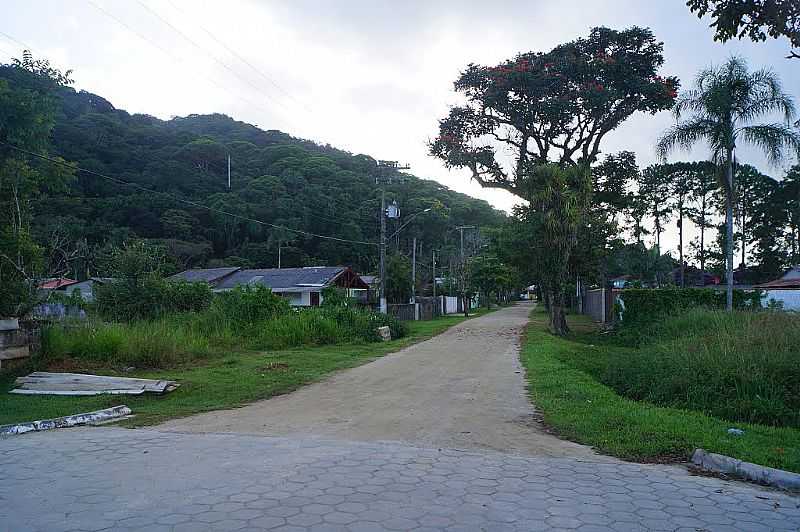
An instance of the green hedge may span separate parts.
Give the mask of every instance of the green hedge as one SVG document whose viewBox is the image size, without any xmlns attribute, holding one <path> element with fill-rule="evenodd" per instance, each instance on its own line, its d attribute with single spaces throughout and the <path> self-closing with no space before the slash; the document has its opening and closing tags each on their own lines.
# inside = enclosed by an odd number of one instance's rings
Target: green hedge
<svg viewBox="0 0 800 532">
<path fill-rule="evenodd" d="M 620 295 L 623 305 L 617 304 L 615 310 L 623 325 L 639 323 L 643 321 L 678 313 L 689 309 L 698 308 L 719 309 L 725 307 L 726 297 L 725 291 L 706 288 L 665 288 L 663 289 L 626 289 Z M 733 297 L 734 308 L 741 309 L 753 309 L 761 307 L 761 293 L 757 290 L 752 291 L 734 290 Z"/>
</svg>

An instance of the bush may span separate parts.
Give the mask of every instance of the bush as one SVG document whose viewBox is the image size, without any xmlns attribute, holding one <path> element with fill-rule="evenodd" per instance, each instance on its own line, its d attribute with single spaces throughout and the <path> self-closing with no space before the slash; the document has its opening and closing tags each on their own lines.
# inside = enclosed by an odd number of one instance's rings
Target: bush
<svg viewBox="0 0 800 532">
<path fill-rule="evenodd" d="M 152 319 L 176 312 L 199 311 L 208 307 L 212 300 L 213 294 L 209 285 L 203 282 L 193 283 L 182 281 L 169 281 L 162 279 L 154 273 L 134 281 L 122 279 L 113 281 L 96 287 L 94 296 L 96 309 L 103 318 L 113 321 L 128 322 L 145 319 Z"/>
<path fill-rule="evenodd" d="M 694 308 L 705 308 L 712 309 L 725 307 L 726 295 L 724 291 L 704 288 L 668 288 L 664 289 L 626 289 L 621 294 L 623 305 L 618 306 L 616 310 L 621 317 L 621 321 L 624 327 L 629 323 L 638 324 Z M 760 308 L 761 294 L 758 290 L 752 291 L 734 290 L 733 298 L 734 308 Z"/>
<path fill-rule="evenodd" d="M 679 315 L 658 320 L 641 331 L 643 346 L 635 350 L 621 348 L 608 357 L 601 380 L 626 397 L 662 405 L 695 410 L 733 421 L 759 423 L 767 425 L 800 427 L 800 316 L 778 312 L 755 312 L 694 309 Z"/>
<path fill-rule="evenodd" d="M 209 310 L 205 317 L 221 323 L 229 323 L 235 330 L 243 330 L 248 326 L 278 317 L 292 312 L 291 307 L 287 301 L 274 293 L 268 288 L 260 285 L 252 286 L 239 286 L 229 291 L 218 293 L 214 297 Z M 214 327 L 213 323 L 209 326 Z"/>
</svg>

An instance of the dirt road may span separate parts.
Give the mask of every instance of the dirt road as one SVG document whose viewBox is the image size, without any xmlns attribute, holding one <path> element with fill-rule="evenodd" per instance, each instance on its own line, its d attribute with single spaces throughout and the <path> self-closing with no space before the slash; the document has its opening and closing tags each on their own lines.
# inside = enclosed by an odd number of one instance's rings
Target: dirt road
<svg viewBox="0 0 800 532">
<path fill-rule="evenodd" d="M 167 422 L 157 429 L 192 432 L 225 432 L 282 436 L 317 437 L 358 441 L 399 441 L 427 447 L 486 449 L 529 455 L 588 457 L 604 460 L 586 447 L 561 440 L 544 432 L 534 420 L 534 411 L 526 395 L 524 372 L 518 359 L 519 339 L 531 307 L 523 303 L 457 325 L 441 335 L 365 365 L 338 373 L 325 380 L 294 392 L 237 409 L 213 412 Z"/>
</svg>

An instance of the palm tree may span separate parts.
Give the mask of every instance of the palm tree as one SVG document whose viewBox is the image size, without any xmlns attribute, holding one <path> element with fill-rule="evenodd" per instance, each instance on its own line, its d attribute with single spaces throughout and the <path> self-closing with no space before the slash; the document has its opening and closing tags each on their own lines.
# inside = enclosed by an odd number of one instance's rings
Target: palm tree
<svg viewBox="0 0 800 532">
<path fill-rule="evenodd" d="M 775 165 L 784 160 L 789 150 L 800 154 L 800 133 L 792 129 L 795 108 L 792 98 L 783 91 L 780 81 L 773 71 L 764 68 L 750 73 L 745 60 L 732 56 L 725 64 L 701 71 L 696 80 L 696 88 L 680 95 L 673 110 L 677 123 L 665 132 L 658 142 L 657 151 L 663 159 L 676 147 L 688 149 L 699 141 L 705 141 L 710 147 L 714 162 L 725 172 L 722 187 L 725 193 L 726 213 L 726 239 L 727 309 L 732 310 L 733 292 L 733 212 L 734 196 L 733 170 L 735 150 L 739 141 L 751 144 L 762 149 L 770 162 Z M 781 122 L 755 123 L 760 117 L 781 114 Z M 684 119 L 684 114 L 690 112 L 691 116 Z"/>
</svg>

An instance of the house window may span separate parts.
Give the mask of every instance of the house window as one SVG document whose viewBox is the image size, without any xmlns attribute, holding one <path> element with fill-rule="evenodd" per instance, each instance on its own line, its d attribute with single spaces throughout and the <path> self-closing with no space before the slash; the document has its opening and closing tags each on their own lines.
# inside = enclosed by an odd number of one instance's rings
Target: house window
<svg viewBox="0 0 800 532">
<path fill-rule="evenodd" d="M 310 295 L 310 305 L 313 306 L 319 306 L 320 304 L 320 293 L 318 292 L 311 292 Z"/>
</svg>

